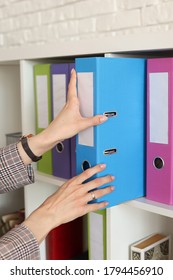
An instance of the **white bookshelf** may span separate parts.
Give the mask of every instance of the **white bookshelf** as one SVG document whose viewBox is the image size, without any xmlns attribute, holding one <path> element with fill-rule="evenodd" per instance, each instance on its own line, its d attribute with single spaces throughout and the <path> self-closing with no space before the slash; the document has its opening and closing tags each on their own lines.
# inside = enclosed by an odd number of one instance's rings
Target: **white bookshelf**
<svg viewBox="0 0 173 280">
<path fill-rule="evenodd" d="M 12 131 L 5 128 L 10 128 L 10 123 L 15 130 L 22 129 L 22 133 L 35 133 L 34 85 L 33 84 L 33 64 L 40 62 L 48 62 L 53 60 L 57 61 L 61 59 L 71 59 L 79 56 L 91 56 L 104 55 L 108 53 L 116 53 L 114 54 L 127 53 L 139 56 L 158 55 L 164 55 L 173 54 L 173 32 L 164 33 L 144 34 L 120 36 L 110 38 L 80 41 L 81 42 L 68 42 L 53 44 L 49 44 L 42 46 L 12 48 L 4 50 L 2 49 L 0 53 L 0 143 L 2 147 L 5 143 L 5 133 Z M 162 204 L 147 200 L 144 196 L 138 199 L 121 204 L 107 209 L 107 255 L 108 259 L 129 259 L 129 245 L 155 232 L 170 234 L 173 230 L 173 206 Z M 35 171 L 35 175 L 36 183 L 26 187 L 20 199 L 25 206 L 27 216 L 43 202 L 45 198 L 58 189 L 66 180 L 58 178 Z M 8 126 L 4 125 L 6 122 L 6 111 L 4 108 L 11 96 L 15 99 L 12 108 L 8 114 Z M 45 260 L 45 243 L 43 242 L 41 246 L 41 257 Z M 6 211 L 5 205 L 8 200 L 8 194 L 1 205 L 2 211 Z M 11 83 L 11 89 L 7 94 L 7 89 Z"/>
<path fill-rule="evenodd" d="M 143 210 L 160 215 L 167 216 L 165 217 L 173 218 L 173 205 L 162 204 L 162 203 L 157 202 L 149 200 L 144 197 L 134 200 L 130 201 L 124 204 Z"/>
<path fill-rule="evenodd" d="M 0 64 L 0 147 L 6 146 L 6 134 L 21 131 L 21 114 L 20 91 L 20 69 L 19 64 L 13 61 L 3 65 Z M 23 193 L 24 193 L 23 189 L 20 189 L 13 192 L 0 195 L 0 214 L 2 215 L 8 212 L 14 211 L 24 207 Z"/>
</svg>

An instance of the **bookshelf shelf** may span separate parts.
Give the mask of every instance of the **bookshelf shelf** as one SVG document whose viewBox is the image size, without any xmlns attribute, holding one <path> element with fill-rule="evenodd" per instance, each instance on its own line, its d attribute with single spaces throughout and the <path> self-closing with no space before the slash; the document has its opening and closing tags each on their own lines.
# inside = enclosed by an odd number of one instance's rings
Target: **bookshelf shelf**
<svg viewBox="0 0 173 280">
<path fill-rule="evenodd" d="M 127 202 L 126 204 L 133 207 L 147 211 L 161 215 L 168 217 L 173 218 L 173 205 L 162 204 L 162 203 L 157 202 L 149 200 L 144 197 L 141 198 Z"/>
<path fill-rule="evenodd" d="M 35 171 L 35 177 L 36 181 L 38 181 L 46 183 L 53 185 L 55 185 L 59 187 L 66 182 L 66 180 L 62 178 L 56 177 L 52 175 L 45 174 L 41 172 L 37 171 Z"/>
<path fill-rule="evenodd" d="M 144 33 L 139 34 L 119 35 L 115 37 L 98 38 L 94 39 L 88 39 L 80 40 L 80 44 L 78 41 L 64 42 L 51 43 L 40 46 L 29 46 L 15 47 L 7 49 L 1 49 L 0 56 L 0 63 L 5 64 L 13 62 L 17 64 L 19 60 L 23 60 L 44 59 L 51 58 L 53 59 L 58 57 L 63 58 L 68 57 L 70 58 L 78 56 L 83 56 L 96 55 L 115 52 L 116 53 L 130 53 L 128 52 L 141 54 L 141 53 L 162 52 L 162 54 L 168 53 L 172 53 L 173 47 L 173 31 L 168 31 L 166 32 Z"/>
<path fill-rule="evenodd" d="M 76 57 L 95 56 L 104 56 L 110 53 L 117 55 L 150 56 L 173 56 L 173 32 L 166 32 L 126 35 L 117 36 L 113 38 L 106 38 L 90 40 L 91 39 L 73 42 L 64 42 L 55 44 L 47 44 L 43 46 L 33 46 L 3 49 L 0 53 L 0 88 L 0 104 L 2 108 L 7 108 L 1 104 L 6 104 L 10 97 L 3 94 L 9 85 L 9 72 L 10 74 L 10 82 L 12 82 L 12 89 L 7 93 L 15 98 L 15 104 L 21 108 L 13 110 L 10 119 L 13 119 L 13 127 L 16 131 L 12 131 L 9 123 L 8 132 L 3 122 L 6 111 L 0 110 L 1 121 L 0 140 L 1 146 L 5 145 L 5 133 L 15 132 L 21 130 L 23 134 L 35 133 L 34 87 L 33 82 L 33 67 L 36 63 L 41 62 L 72 60 Z M 108 259 L 117 260 L 129 259 L 129 246 L 136 241 L 156 232 L 167 234 L 173 233 L 173 206 L 162 204 L 148 200 L 144 197 L 121 204 L 107 209 L 106 213 L 107 217 L 106 227 L 107 235 L 106 245 Z M 25 207 L 27 216 L 35 209 L 50 195 L 60 187 L 66 180 L 35 171 L 35 176 L 36 182 L 30 186 L 26 186 L 24 190 L 23 200 Z M 41 246 L 41 258 L 45 260 L 45 243 L 43 242 Z M 8 201 L 8 195 L 4 200 Z"/>
<path fill-rule="evenodd" d="M 173 205 L 170 205 L 164 204 L 146 199 L 146 197 L 142 197 L 140 198 L 126 202 L 126 203 L 123 204 L 126 205 L 150 212 L 161 215 L 171 218 L 173 218 Z M 36 181 L 38 181 L 50 184 L 59 187 L 66 182 L 66 179 L 56 177 L 52 175 L 45 174 L 36 170 L 35 173 L 35 177 Z"/>
</svg>

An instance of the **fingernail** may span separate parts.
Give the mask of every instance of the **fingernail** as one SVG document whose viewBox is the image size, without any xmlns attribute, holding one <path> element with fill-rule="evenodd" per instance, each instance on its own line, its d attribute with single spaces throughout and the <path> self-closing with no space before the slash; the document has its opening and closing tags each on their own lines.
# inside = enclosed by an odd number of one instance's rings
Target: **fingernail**
<svg viewBox="0 0 173 280">
<path fill-rule="evenodd" d="M 100 164 L 100 168 L 104 169 L 106 166 L 106 164 Z"/>
<path fill-rule="evenodd" d="M 71 73 L 71 75 L 74 71 L 74 68 L 72 68 Z"/>
<path fill-rule="evenodd" d="M 101 123 L 107 121 L 108 118 L 105 116 L 101 117 L 100 116 L 100 121 Z"/>
<path fill-rule="evenodd" d="M 111 191 L 113 191 L 115 189 L 114 186 L 111 186 Z"/>
<path fill-rule="evenodd" d="M 111 175 L 111 179 L 114 180 L 115 178 L 116 177 Z"/>
</svg>

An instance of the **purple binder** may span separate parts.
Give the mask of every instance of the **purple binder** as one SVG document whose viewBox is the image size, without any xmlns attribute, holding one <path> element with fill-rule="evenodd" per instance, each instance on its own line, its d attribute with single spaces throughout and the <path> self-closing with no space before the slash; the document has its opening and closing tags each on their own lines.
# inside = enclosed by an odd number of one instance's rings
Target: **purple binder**
<svg viewBox="0 0 173 280">
<path fill-rule="evenodd" d="M 69 80 L 69 67 L 68 63 L 65 63 L 61 64 L 52 64 L 51 67 L 51 72 L 52 94 L 52 119 L 54 119 L 57 114 L 61 111 L 66 102 L 67 91 Z M 53 175 L 59 177 L 66 179 L 72 178 L 71 177 L 71 157 L 70 153 L 71 147 L 71 141 L 68 139 L 61 142 L 59 143 L 53 148 L 52 152 L 53 170 Z"/>
<path fill-rule="evenodd" d="M 71 161 L 71 177 L 77 176 L 76 175 L 76 136 L 75 136 L 71 138 L 70 141 L 70 145 Z M 70 63 L 69 66 L 69 78 L 71 74 L 71 71 L 74 67 L 75 69 L 75 63 Z"/>
</svg>

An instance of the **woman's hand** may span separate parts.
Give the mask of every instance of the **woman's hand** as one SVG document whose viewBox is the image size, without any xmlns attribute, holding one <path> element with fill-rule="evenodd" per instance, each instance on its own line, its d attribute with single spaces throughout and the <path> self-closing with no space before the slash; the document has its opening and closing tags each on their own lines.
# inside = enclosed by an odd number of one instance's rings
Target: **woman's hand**
<svg viewBox="0 0 173 280">
<path fill-rule="evenodd" d="M 61 111 L 45 130 L 31 138 L 28 139 L 29 146 L 33 153 L 37 156 L 41 156 L 46 152 L 51 149 L 59 142 L 63 140 L 71 137 L 75 135 L 81 131 L 93 126 L 99 125 L 107 120 L 107 117 L 101 115 L 97 115 L 93 117 L 85 118 L 81 115 L 80 111 L 80 107 L 79 100 L 77 96 L 76 81 L 76 72 L 73 68 L 70 81 L 68 88 L 67 102 Z M 22 159 L 25 165 L 31 163 L 31 160 L 26 154 L 22 147 L 21 143 L 19 141 L 18 145 L 18 149 Z"/>
<path fill-rule="evenodd" d="M 93 200 L 93 192 L 95 198 L 99 198 L 113 191 L 114 188 L 111 184 L 114 179 L 114 177 L 110 175 L 93 179 L 87 182 L 84 182 L 89 179 L 94 175 L 104 170 L 106 166 L 104 164 L 100 164 L 88 169 L 79 175 L 65 182 L 59 190 L 45 200 L 45 202 L 28 217 L 24 223 L 33 233 L 37 239 L 39 243 L 45 238 L 49 231 L 58 226 L 64 223 L 71 221 L 92 211 L 95 211 L 107 207 L 108 202 L 104 201 L 99 203 L 87 203 Z M 104 188 L 98 188 L 105 184 L 109 184 L 109 186 Z"/>
<path fill-rule="evenodd" d="M 62 141 L 75 135 L 86 128 L 100 124 L 107 120 L 107 117 L 106 117 L 102 115 L 97 115 L 93 117 L 85 118 L 81 115 L 80 111 L 80 107 L 79 100 L 77 96 L 76 79 L 76 72 L 73 68 L 71 75 L 71 77 L 68 88 L 67 101 L 63 109 L 62 110 L 52 122 L 49 126 L 45 131 L 45 133 L 50 140 L 51 138 L 55 145 L 58 141 Z"/>
</svg>

